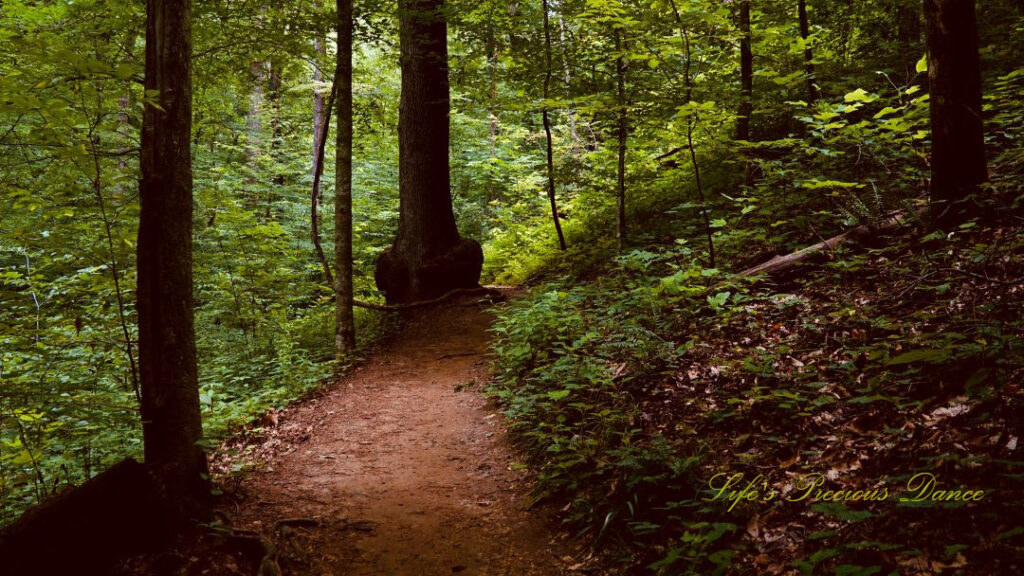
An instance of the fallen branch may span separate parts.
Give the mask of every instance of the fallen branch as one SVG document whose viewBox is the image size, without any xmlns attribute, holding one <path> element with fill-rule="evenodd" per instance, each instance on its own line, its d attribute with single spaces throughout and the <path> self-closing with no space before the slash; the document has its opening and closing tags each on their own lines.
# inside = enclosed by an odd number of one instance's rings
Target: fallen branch
<svg viewBox="0 0 1024 576">
<path fill-rule="evenodd" d="M 747 269 L 737 275 L 742 277 L 760 275 L 775 275 L 802 262 L 812 256 L 826 250 L 833 252 L 839 245 L 855 245 L 861 243 L 866 239 L 875 237 L 880 234 L 896 231 L 906 223 L 906 217 L 901 213 L 897 213 L 876 226 L 862 225 L 818 243 L 789 254 L 774 257 L 763 263 Z"/>
<path fill-rule="evenodd" d="M 429 300 L 396 305 L 384 305 L 367 302 L 359 300 L 353 300 L 353 305 L 357 307 L 387 312 L 397 312 L 434 305 L 442 302 L 454 296 L 461 295 L 479 295 L 490 296 L 493 298 L 501 298 L 501 292 L 495 289 L 486 287 L 476 287 L 474 288 L 459 288 L 448 292 L 436 298 Z"/>
</svg>

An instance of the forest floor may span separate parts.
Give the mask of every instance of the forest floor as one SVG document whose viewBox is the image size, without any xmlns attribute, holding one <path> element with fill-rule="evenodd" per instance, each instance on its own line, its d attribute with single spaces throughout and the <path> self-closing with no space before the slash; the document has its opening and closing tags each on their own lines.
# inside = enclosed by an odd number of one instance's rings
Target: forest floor
<svg viewBox="0 0 1024 576">
<path fill-rule="evenodd" d="M 565 536 L 554 531 L 550 511 L 531 506 L 529 475 L 516 464 L 506 442 L 501 415 L 480 395 L 476 384 L 487 378 L 487 349 L 493 312 L 470 297 L 409 314 L 402 331 L 366 361 L 317 396 L 265 417 L 263 426 L 233 441 L 214 458 L 213 469 L 222 473 L 239 460 L 256 464 L 254 469 L 223 481 L 227 495 L 219 509 L 234 530 L 254 532 L 276 547 L 276 562 L 286 575 L 426 575 L 431 574 L 545 575 L 567 573 L 573 560 Z M 174 572 L 193 574 L 254 574 L 253 558 L 223 553 L 224 547 L 206 546 L 203 552 L 177 552 L 178 559 L 160 561 L 178 565 Z"/>
</svg>

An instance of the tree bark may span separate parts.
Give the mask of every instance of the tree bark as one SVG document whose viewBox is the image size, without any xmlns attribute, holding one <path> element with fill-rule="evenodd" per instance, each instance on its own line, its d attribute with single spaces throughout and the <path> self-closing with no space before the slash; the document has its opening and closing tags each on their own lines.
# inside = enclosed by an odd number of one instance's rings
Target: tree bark
<svg viewBox="0 0 1024 576">
<path fill-rule="evenodd" d="M 805 43 L 804 50 L 804 66 L 807 77 L 806 82 L 808 94 L 808 103 L 814 103 L 820 98 L 820 94 L 815 77 L 815 68 L 813 62 L 813 51 L 810 45 L 807 43 L 810 35 L 808 18 L 806 6 L 806 0 L 798 0 L 798 11 L 799 29 L 801 37 Z"/>
<path fill-rule="evenodd" d="M 353 0 L 337 0 L 337 45 L 336 116 L 337 120 L 336 147 L 335 244 L 335 289 L 336 315 L 335 356 L 340 359 L 349 354 L 355 347 L 353 303 L 352 222 L 352 163 L 353 129 L 352 87 Z"/>
<path fill-rule="evenodd" d="M 318 35 L 314 40 L 314 52 L 318 58 L 313 73 L 314 86 L 313 99 L 312 169 L 313 183 L 311 193 L 311 206 L 310 223 L 311 239 L 314 246 L 314 250 L 322 267 L 325 282 L 332 287 L 334 282 L 332 274 L 322 248 L 319 230 L 320 216 L 320 206 L 322 197 L 321 178 L 323 170 L 324 150 L 324 142 L 329 124 L 328 105 L 320 88 L 324 80 L 320 67 L 326 54 L 325 39 Z M 332 79 L 331 95 L 332 103 L 337 88 L 336 81 Z M 319 2 L 313 1 L 313 7 L 316 12 L 320 7 Z"/>
<path fill-rule="evenodd" d="M 314 247 L 314 251 L 322 268 L 325 283 L 333 289 L 335 282 L 330 266 L 322 247 L 319 229 L 321 196 L 321 180 L 323 169 L 326 141 L 329 130 L 329 119 L 325 117 L 314 139 L 317 145 L 314 151 L 314 170 L 311 194 L 311 205 L 310 222 L 311 240 Z M 334 77 L 329 97 L 325 109 L 334 108 L 337 91 L 337 84 L 339 76 L 336 63 Z"/>
<path fill-rule="evenodd" d="M 319 147 L 323 123 L 328 121 L 325 99 L 320 89 L 324 79 L 320 67 L 326 55 L 325 39 L 318 35 L 314 40 L 314 50 L 317 60 L 313 73 L 314 88 L 313 97 L 313 132 L 312 155 L 312 172 L 314 176 L 320 168 L 321 159 L 319 153 Z M 319 10 L 319 2 L 313 2 L 314 10 Z M 319 195 L 319 184 L 313 192 Z"/>
<path fill-rule="evenodd" d="M 202 433 L 193 320 L 192 271 L 192 216 L 193 210 L 191 156 L 191 0 L 147 0 L 145 90 L 156 94 L 159 107 L 149 104 L 144 109 L 141 142 L 140 218 L 137 247 L 137 303 L 144 452 L 146 464 L 155 470 L 180 497 L 184 512 L 200 516 L 208 505 L 207 462 L 201 446 Z"/>
<path fill-rule="evenodd" d="M 560 249 L 564 251 L 567 247 L 563 232 L 561 228 L 557 207 L 553 157 L 553 148 L 551 126 L 547 101 L 550 94 L 550 85 L 552 77 L 552 61 L 551 40 L 549 18 L 549 9 L 547 0 L 542 0 L 543 21 L 545 40 L 545 51 L 546 63 L 543 87 L 543 97 L 545 101 L 542 108 L 542 120 L 546 138 L 547 192 L 554 226 Z"/>
<path fill-rule="evenodd" d="M 478 242 L 459 237 L 452 208 L 449 174 L 449 88 L 447 72 L 447 35 L 443 0 L 399 0 L 399 35 L 401 50 L 402 90 L 399 117 L 399 183 L 400 211 L 398 231 L 394 245 L 384 251 L 377 260 L 375 275 L 377 285 L 390 304 L 429 299 L 456 288 L 470 288 L 478 285 L 483 259 L 482 251 Z"/>
<path fill-rule="evenodd" d="M 753 85 L 750 15 L 750 0 L 740 0 L 739 24 L 740 40 L 740 72 L 741 80 L 740 103 L 738 113 L 736 129 L 736 139 L 746 141 L 750 141 L 750 125 L 752 110 L 752 83 Z"/>
<path fill-rule="evenodd" d="M 930 190 L 934 213 L 940 226 L 955 224 L 976 211 L 977 207 L 970 199 L 987 179 L 987 168 L 984 149 L 983 126 L 981 114 L 982 96 L 974 0 L 924 0 L 924 11 L 928 52 L 930 99 L 930 116 L 932 131 L 931 177 Z"/>
</svg>

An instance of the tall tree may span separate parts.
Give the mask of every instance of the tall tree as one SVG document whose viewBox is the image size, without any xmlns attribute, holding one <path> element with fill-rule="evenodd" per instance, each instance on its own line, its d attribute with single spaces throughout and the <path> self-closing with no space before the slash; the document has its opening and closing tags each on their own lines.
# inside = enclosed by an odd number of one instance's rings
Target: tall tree
<svg viewBox="0 0 1024 576">
<path fill-rule="evenodd" d="M 551 126 L 548 102 L 550 95 L 550 87 L 552 76 L 552 54 L 549 15 L 549 8 L 547 0 L 542 0 L 543 22 L 545 41 L 545 75 L 543 85 L 543 93 L 544 103 L 542 107 L 542 121 L 546 137 L 547 192 L 554 226 L 560 249 L 565 251 L 567 247 L 560 223 L 557 206 L 553 158 L 553 148 Z"/>
<path fill-rule="evenodd" d="M 815 77 L 815 71 L 813 51 L 809 40 L 810 36 L 809 23 L 806 4 L 806 0 L 798 0 L 798 19 L 800 35 L 804 43 L 804 55 L 808 100 L 811 104 L 820 98 L 820 94 Z"/>
<path fill-rule="evenodd" d="M 193 322 L 192 264 L 191 73 L 191 0 L 148 0 L 145 59 L 145 88 L 148 94 L 155 94 L 155 101 L 144 106 L 141 140 L 140 218 L 137 247 L 137 302 L 144 451 L 146 463 L 166 479 L 168 488 L 180 493 L 183 502 L 200 510 L 208 493 L 206 481 L 207 461 L 200 445 L 202 431 Z"/>
<path fill-rule="evenodd" d="M 336 276 L 334 285 L 336 306 L 335 356 L 341 358 L 353 350 L 355 346 L 353 303 L 352 223 L 352 163 L 353 129 L 352 86 L 353 0 L 337 0 L 337 41 L 336 114 L 337 121 L 336 144 L 335 245 L 335 264 Z"/>
<path fill-rule="evenodd" d="M 449 171 L 449 91 L 447 57 L 447 31 L 443 0 L 399 0 L 399 29 L 402 85 L 399 116 L 399 180 L 400 214 L 396 240 L 377 260 L 375 275 L 376 282 L 388 301 L 395 303 L 423 300 L 442 295 L 454 289 L 477 287 L 484 257 L 477 241 L 460 237 L 456 226 L 451 199 Z"/>
<path fill-rule="evenodd" d="M 628 106 L 625 87 L 627 66 L 626 61 L 627 42 L 625 38 L 625 27 L 615 30 L 615 39 L 617 55 L 616 62 L 617 112 L 617 240 L 618 249 L 621 250 L 627 238 L 626 197 L 625 177 L 628 128 Z"/>
<path fill-rule="evenodd" d="M 740 55 L 740 73 L 741 79 L 740 102 L 737 119 L 736 132 L 736 139 L 746 141 L 750 139 L 750 123 L 752 111 L 752 89 L 753 83 L 750 14 L 750 0 L 740 0 L 739 11 Z"/>
<path fill-rule="evenodd" d="M 955 223 L 974 209 L 968 200 L 987 179 L 982 118 L 982 93 L 974 0 L 923 0 L 928 52 L 930 118 L 932 127 L 931 196 L 940 224 Z"/>
<path fill-rule="evenodd" d="M 694 80 L 691 71 L 693 59 L 689 32 L 683 21 L 682 16 L 674 0 L 669 0 L 669 4 L 672 10 L 679 32 L 683 47 L 684 64 L 685 104 L 690 108 L 687 118 L 687 147 L 691 161 L 696 189 L 701 207 L 701 212 L 708 249 L 708 266 L 714 268 L 716 263 L 713 233 L 708 206 L 701 176 L 700 166 L 695 149 L 694 136 L 698 119 L 697 110 L 693 108 Z"/>
</svg>

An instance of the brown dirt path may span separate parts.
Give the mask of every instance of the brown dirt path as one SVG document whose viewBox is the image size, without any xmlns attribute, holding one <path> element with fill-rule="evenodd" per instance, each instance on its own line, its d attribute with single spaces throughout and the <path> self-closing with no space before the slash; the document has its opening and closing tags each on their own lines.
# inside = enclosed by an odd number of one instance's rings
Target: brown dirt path
<svg viewBox="0 0 1024 576">
<path fill-rule="evenodd" d="M 502 417 L 479 396 L 479 387 L 456 391 L 470 382 L 486 379 L 486 351 L 493 314 L 470 297 L 421 312 L 409 320 L 400 335 L 321 396 L 281 412 L 272 440 L 274 455 L 242 481 L 242 492 L 248 495 L 236 509 L 230 510 L 234 527 L 276 534 L 278 561 L 285 574 L 308 575 L 552 575 L 570 572 L 569 548 L 542 511 L 529 509 L 528 478 L 524 472 L 509 470 L 513 460 L 503 435 Z M 281 519 L 316 519 L 317 526 L 273 528 Z"/>
</svg>

